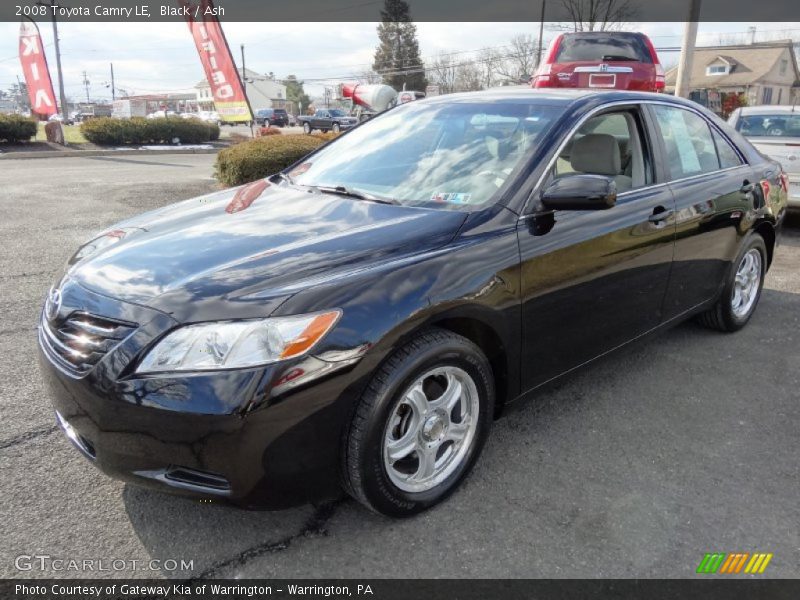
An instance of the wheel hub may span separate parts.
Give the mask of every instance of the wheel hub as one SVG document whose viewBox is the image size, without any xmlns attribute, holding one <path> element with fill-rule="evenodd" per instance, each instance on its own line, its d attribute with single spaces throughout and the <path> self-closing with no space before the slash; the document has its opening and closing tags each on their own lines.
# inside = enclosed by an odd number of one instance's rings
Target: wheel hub
<svg viewBox="0 0 800 600">
<path fill-rule="evenodd" d="M 422 427 L 422 437 L 424 441 L 429 443 L 441 441 L 444 437 L 446 429 L 446 424 L 443 418 L 437 414 L 433 414 L 426 419 Z"/>
</svg>

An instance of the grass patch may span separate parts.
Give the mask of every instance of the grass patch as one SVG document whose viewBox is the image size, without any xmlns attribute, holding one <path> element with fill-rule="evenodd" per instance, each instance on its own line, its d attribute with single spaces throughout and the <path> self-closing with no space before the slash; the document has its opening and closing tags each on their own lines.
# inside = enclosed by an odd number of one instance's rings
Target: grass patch
<svg viewBox="0 0 800 600">
<path fill-rule="evenodd" d="M 64 125 L 63 127 L 66 144 L 87 144 L 88 140 L 83 135 L 80 130 L 80 125 Z M 40 122 L 38 127 L 37 134 L 33 141 L 47 141 L 47 140 L 44 128 L 45 122 Z"/>
</svg>

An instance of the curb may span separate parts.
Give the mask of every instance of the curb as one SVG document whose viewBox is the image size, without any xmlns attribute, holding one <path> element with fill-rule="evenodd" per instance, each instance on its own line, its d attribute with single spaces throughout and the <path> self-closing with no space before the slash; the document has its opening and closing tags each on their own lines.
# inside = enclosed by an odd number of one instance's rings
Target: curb
<svg viewBox="0 0 800 600">
<path fill-rule="evenodd" d="M 37 151 L 0 153 L 0 161 L 5 160 L 19 160 L 49 158 L 61 158 L 76 157 L 150 155 L 185 154 L 215 154 L 224 148 L 215 148 L 211 149 L 166 149 L 162 150 L 152 149 L 141 150 L 137 149 L 107 150 L 77 150 L 49 151 L 45 150 Z"/>
</svg>

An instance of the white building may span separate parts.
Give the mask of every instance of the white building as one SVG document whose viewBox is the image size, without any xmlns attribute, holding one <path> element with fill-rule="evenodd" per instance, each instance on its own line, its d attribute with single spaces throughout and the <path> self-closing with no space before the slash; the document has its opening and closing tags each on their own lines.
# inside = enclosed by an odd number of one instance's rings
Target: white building
<svg viewBox="0 0 800 600">
<path fill-rule="evenodd" d="M 286 98 L 286 86 L 265 75 L 260 74 L 249 69 L 245 69 L 243 80 L 251 107 L 254 112 L 263 108 L 284 108 L 291 111 L 291 107 Z M 206 79 L 195 85 L 197 102 L 200 110 L 215 110 L 211 89 Z"/>
</svg>

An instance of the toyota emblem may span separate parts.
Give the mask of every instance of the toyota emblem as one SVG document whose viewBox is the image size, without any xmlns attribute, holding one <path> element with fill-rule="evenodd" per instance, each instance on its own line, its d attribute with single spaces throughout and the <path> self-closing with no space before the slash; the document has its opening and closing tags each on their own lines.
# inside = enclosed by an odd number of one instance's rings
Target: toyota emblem
<svg viewBox="0 0 800 600">
<path fill-rule="evenodd" d="M 58 314 L 61 308 L 62 298 L 61 290 L 52 286 L 45 301 L 45 315 L 48 320 L 52 321 Z"/>
</svg>

